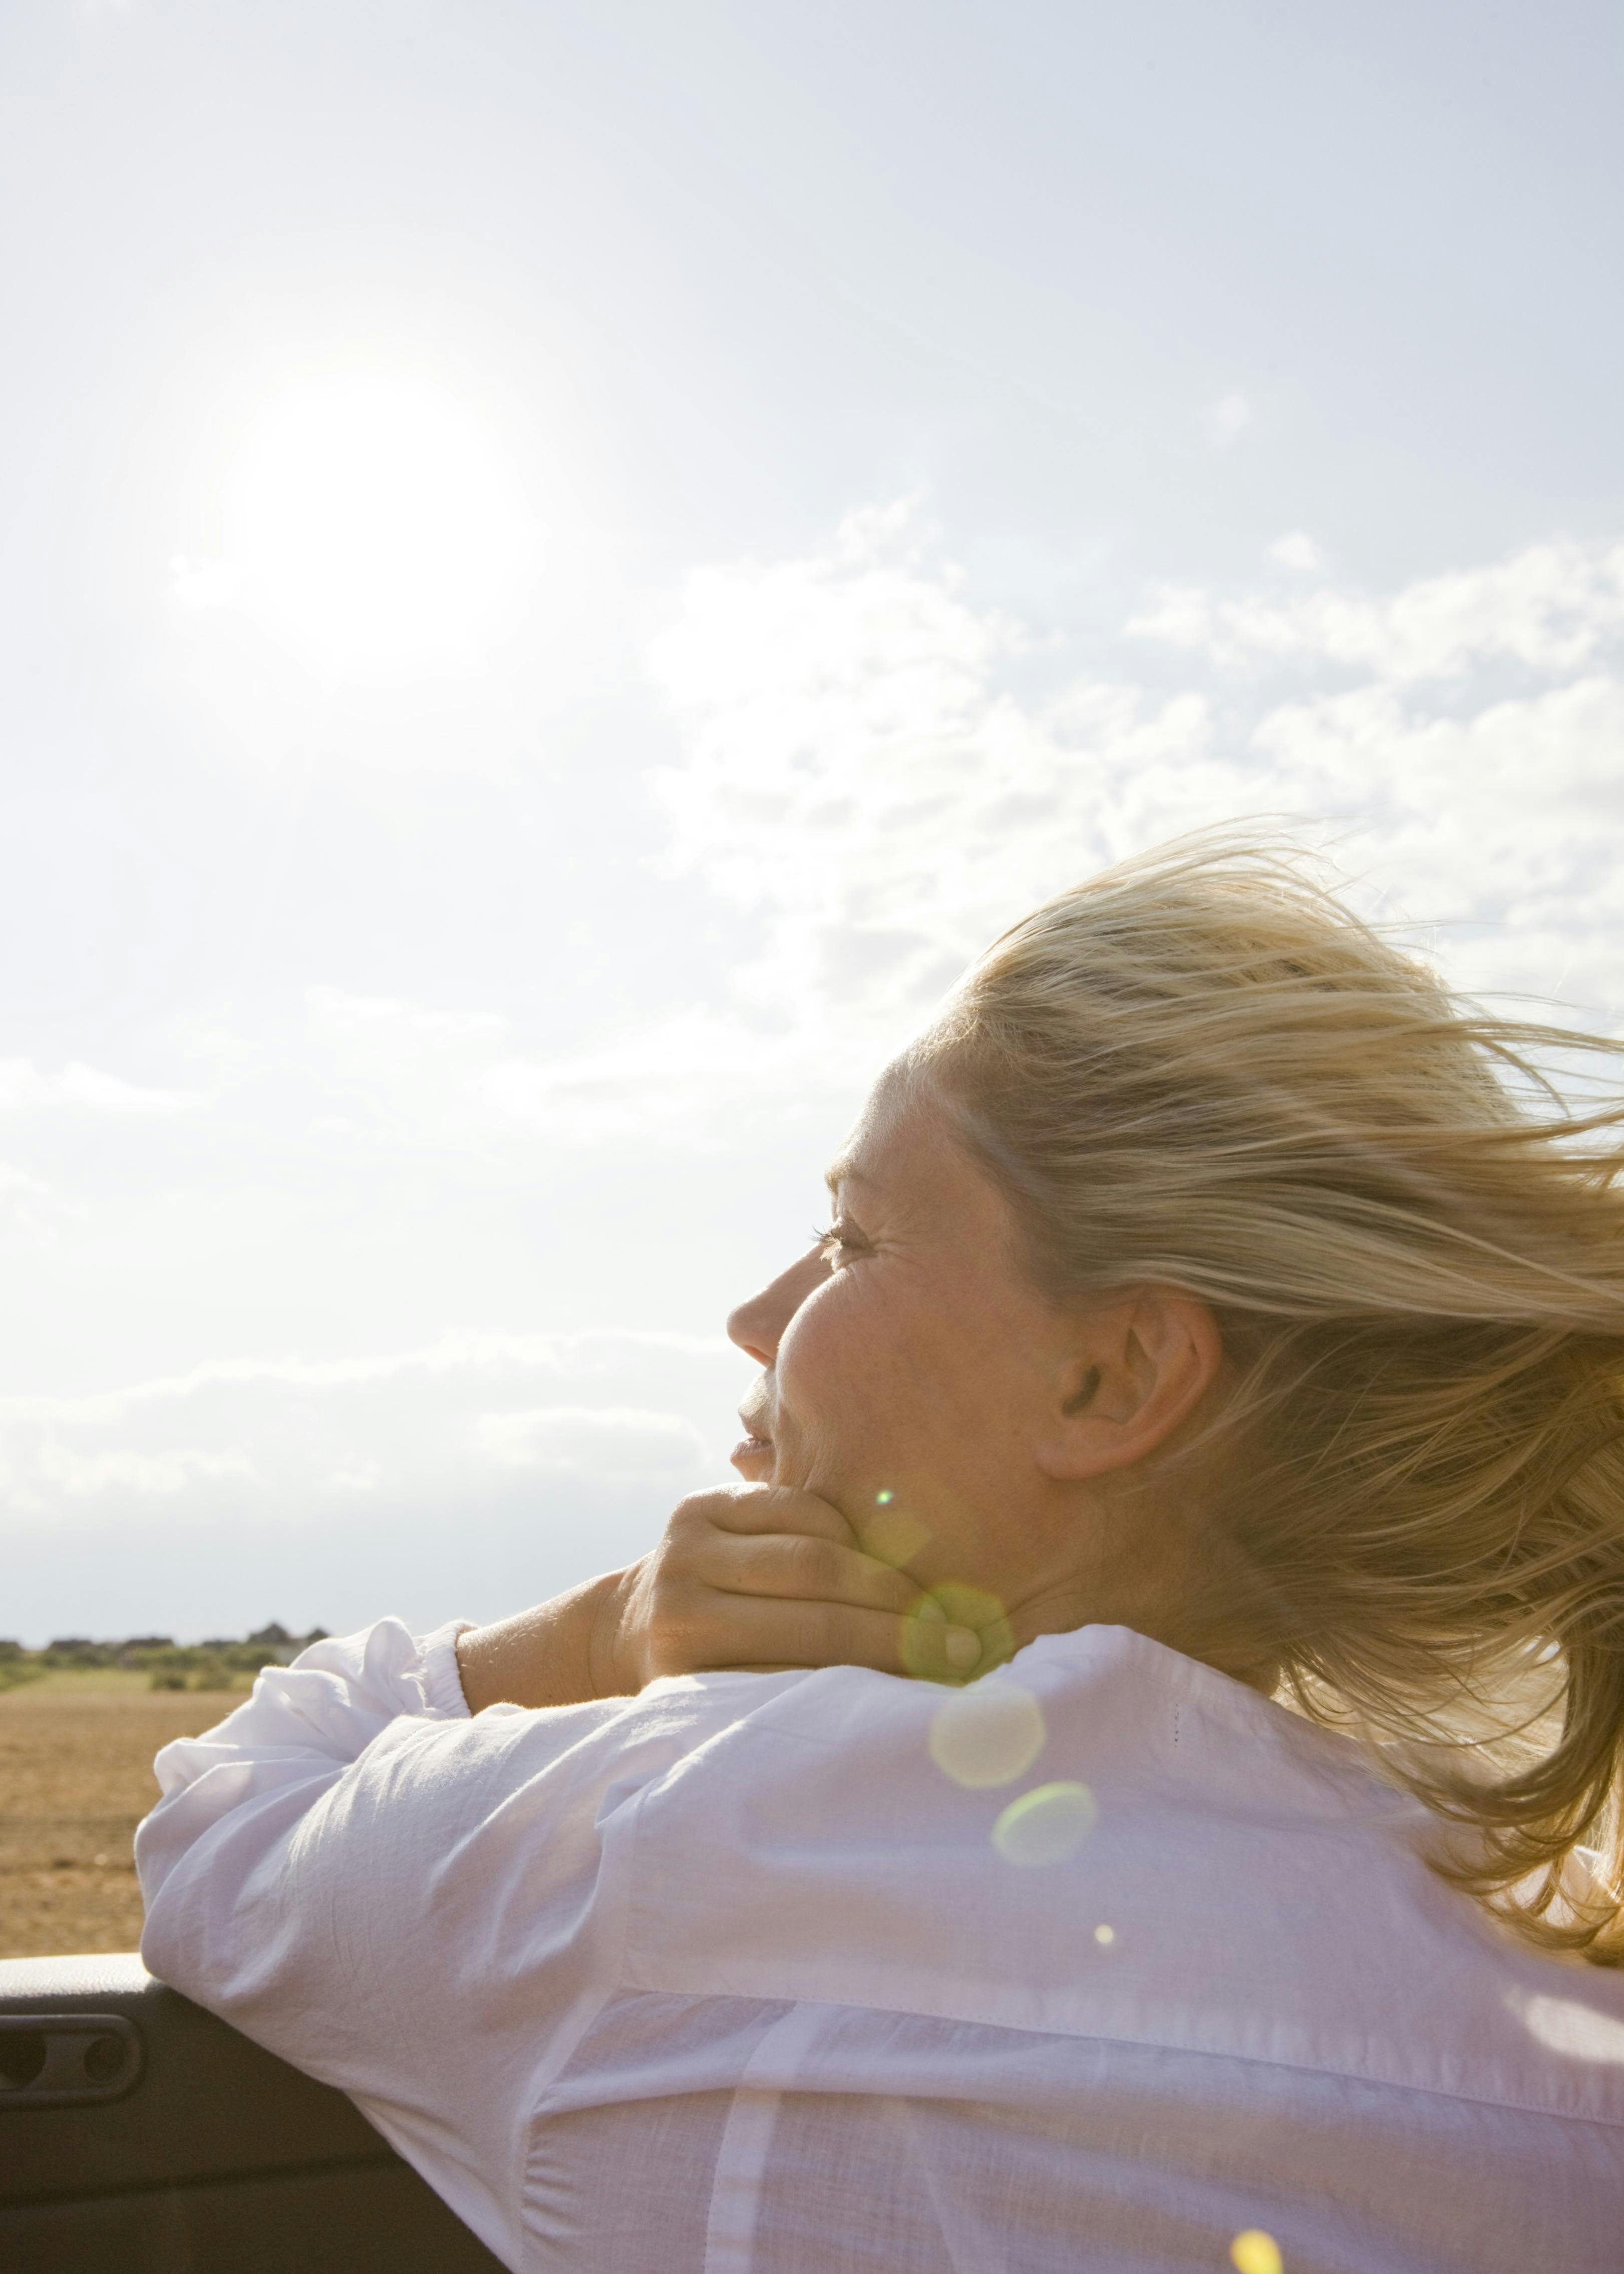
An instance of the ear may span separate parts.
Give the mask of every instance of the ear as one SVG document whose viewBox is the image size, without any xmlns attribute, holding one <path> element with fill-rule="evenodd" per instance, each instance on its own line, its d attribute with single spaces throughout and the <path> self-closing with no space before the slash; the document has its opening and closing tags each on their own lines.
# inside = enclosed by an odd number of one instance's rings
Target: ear
<svg viewBox="0 0 1624 2274">
<path fill-rule="evenodd" d="M 1056 1379 L 1049 1422 L 1034 1450 L 1040 1470 L 1056 1480 L 1089 1479 L 1135 1465 L 1161 1447 L 1198 1406 L 1222 1367 L 1222 1333 L 1208 1305 L 1178 1291 L 1152 1287 L 1079 1318 L 1073 1342 Z"/>
</svg>

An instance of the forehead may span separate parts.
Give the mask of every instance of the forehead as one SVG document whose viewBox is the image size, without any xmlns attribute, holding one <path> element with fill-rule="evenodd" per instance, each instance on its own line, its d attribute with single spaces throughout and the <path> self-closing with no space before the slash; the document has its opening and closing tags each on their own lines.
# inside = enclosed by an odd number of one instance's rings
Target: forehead
<svg viewBox="0 0 1624 2274">
<path fill-rule="evenodd" d="M 961 1277 L 967 1271 L 979 1284 L 1026 1276 L 1019 1270 L 1019 1234 L 1003 1193 L 959 1138 L 952 1115 L 928 1078 L 907 1074 L 878 1082 L 849 1142 L 828 1171 L 838 1213 L 849 1214 L 865 1233 L 916 1263 L 929 1258 L 931 1270 Z"/>
<path fill-rule="evenodd" d="M 911 1201 L 924 1205 L 951 1193 L 962 1207 L 966 1184 L 984 1185 L 985 1178 L 954 1136 L 951 1119 L 933 1086 L 918 1073 L 893 1065 L 878 1080 L 848 1141 L 824 1173 L 831 1191 L 838 1199 L 847 1186 L 854 1196 L 879 1193 L 890 1201 Z"/>
<path fill-rule="evenodd" d="M 907 1149 L 907 1141 L 919 1103 L 916 1081 L 909 1079 L 898 1066 L 886 1067 L 874 1085 L 846 1141 L 824 1171 L 824 1180 L 832 1196 L 838 1195 L 842 1185 L 876 1183 L 890 1156 Z"/>
</svg>

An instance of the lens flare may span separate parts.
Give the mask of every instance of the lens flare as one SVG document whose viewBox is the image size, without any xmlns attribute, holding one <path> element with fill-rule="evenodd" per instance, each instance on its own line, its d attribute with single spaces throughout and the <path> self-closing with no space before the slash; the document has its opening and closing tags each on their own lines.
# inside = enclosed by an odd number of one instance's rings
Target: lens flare
<svg viewBox="0 0 1624 2274">
<path fill-rule="evenodd" d="M 1237 2274 L 1283 2274 L 1283 2262 L 1276 2240 L 1262 2229 L 1250 2229 L 1237 2234 L 1230 2245 L 1230 2257 Z"/>
<path fill-rule="evenodd" d="M 934 1715 L 929 1736 L 929 1751 L 937 1766 L 953 1781 L 969 1788 L 990 1788 L 1013 1782 L 1027 1772 L 1041 1751 L 1047 1734 L 1041 1706 L 1031 1692 L 1012 1683 L 990 1680 L 950 1696 Z"/>
<path fill-rule="evenodd" d="M 1097 1806 L 1088 1787 L 1075 1781 L 1057 1781 L 1035 1788 L 1009 1804 L 998 1818 L 991 1834 L 994 1849 L 1006 1862 L 1021 1868 L 1039 1867 L 1064 1861 L 1075 1852 L 1094 1829 L 1098 1818 Z"/>
<path fill-rule="evenodd" d="M 1014 1656 L 1015 1644 L 1003 1602 L 986 1590 L 951 1580 L 939 1583 L 930 1591 L 947 1621 L 973 1631 L 980 1638 L 981 1651 L 974 1670 L 982 1675 Z"/>
<path fill-rule="evenodd" d="M 1519 1996 L 1514 1993 L 1510 2001 L 1531 2035 L 1545 2046 L 1570 2058 L 1597 2063 L 1624 2064 L 1624 2022 L 1569 1999 L 1545 1995 Z"/>
<path fill-rule="evenodd" d="M 929 1529 L 894 1503 L 894 1495 L 888 1492 L 876 1495 L 879 1513 L 858 1532 L 859 1543 L 864 1552 L 897 1569 L 904 1569 L 930 1540 Z"/>
</svg>

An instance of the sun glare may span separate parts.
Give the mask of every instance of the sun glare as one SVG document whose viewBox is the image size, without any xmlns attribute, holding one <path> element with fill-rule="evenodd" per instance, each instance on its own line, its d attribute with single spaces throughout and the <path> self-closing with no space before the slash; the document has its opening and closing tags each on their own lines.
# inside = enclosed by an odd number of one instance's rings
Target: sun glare
<svg viewBox="0 0 1624 2274">
<path fill-rule="evenodd" d="M 226 559 L 207 570 L 224 589 L 192 596 L 197 606 L 225 599 L 314 666 L 346 676 L 396 678 L 473 669 L 520 627 L 534 563 L 534 531 L 517 475 L 491 426 L 470 406 L 433 383 L 401 373 L 367 371 L 330 374 L 286 387 L 250 418 L 226 471 L 222 515 Z"/>
</svg>

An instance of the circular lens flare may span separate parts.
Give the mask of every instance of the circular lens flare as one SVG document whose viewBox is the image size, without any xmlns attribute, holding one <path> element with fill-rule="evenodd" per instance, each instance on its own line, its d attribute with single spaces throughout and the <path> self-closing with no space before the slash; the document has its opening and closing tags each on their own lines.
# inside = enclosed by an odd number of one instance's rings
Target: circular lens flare
<svg viewBox="0 0 1624 2274">
<path fill-rule="evenodd" d="M 928 1742 L 933 1760 L 947 1777 L 967 1788 L 991 1788 L 1015 1781 L 1031 1767 L 1046 1742 L 1046 1728 L 1039 1701 L 1030 1691 L 1012 1683 L 995 1679 L 950 1695 L 933 1717 Z"/>
<path fill-rule="evenodd" d="M 995 1851 L 1008 1864 L 1025 1868 L 1041 1867 L 1067 1860 L 1091 1834 L 1098 1818 L 1097 1805 L 1086 1785 L 1067 1781 L 1041 1785 L 1019 1796 L 1002 1811 L 990 1834 Z"/>
</svg>

